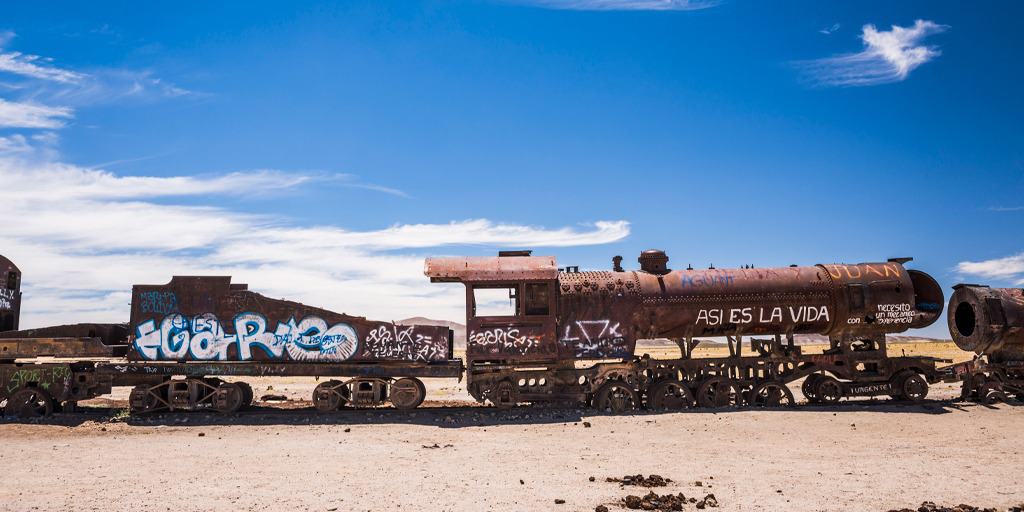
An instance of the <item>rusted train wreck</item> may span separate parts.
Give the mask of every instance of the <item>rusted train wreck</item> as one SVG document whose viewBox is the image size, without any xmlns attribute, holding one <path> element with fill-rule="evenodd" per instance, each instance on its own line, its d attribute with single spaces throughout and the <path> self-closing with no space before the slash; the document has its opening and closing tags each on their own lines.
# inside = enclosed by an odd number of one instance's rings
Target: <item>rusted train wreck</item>
<svg viewBox="0 0 1024 512">
<path fill-rule="evenodd" d="M 434 282 L 463 282 L 467 288 L 467 389 L 478 400 L 488 400 L 499 406 L 550 400 L 592 403 L 597 409 L 620 412 L 646 405 L 654 409 L 681 409 L 696 406 L 753 405 L 770 406 L 794 404 L 794 398 L 786 384 L 807 376 L 802 391 L 811 402 L 834 402 L 844 397 L 885 395 L 919 402 L 927 395 L 928 384 L 943 377 L 932 357 L 889 357 L 884 335 L 932 325 L 942 312 L 943 295 L 940 287 L 928 274 L 904 268 L 905 259 L 850 265 L 835 264 L 805 267 L 686 270 L 670 270 L 665 252 L 652 250 L 639 255 L 640 270 L 624 271 L 617 256 L 610 271 L 580 271 L 574 268 L 558 269 L 553 257 L 535 257 L 526 252 L 506 252 L 495 258 L 431 258 L 426 261 L 425 272 Z M 673 339 L 682 351 L 679 359 L 663 360 L 635 356 L 637 339 Z M 729 349 L 728 357 L 692 358 L 699 337 L 726 337 Z M 823 354 L 807 355 L 793 342 L 796 334 L 827 334 L 832 344 Z M 512 304 L 505 312 L 483 311 L 481 298 L 497 290 Z M 749 336 L 753 353 L 743 354 L 744 338 Z"/>
<path fill-rule="evenodd" d="M 376 322 L 260 295 L 224 277 L 175 277 L 167 284 L 134 286 L 128 325 L 78 325 L 0 333 L 0 400 L 18 414 L 43 414 L 110 391 L 112 386 L 134 386 L 130 399 L 132 411 L 213 409 L 234 412 L 253 401 L 244 376 L 324 376 L 311 398 L 317 410 L 389 404 L 402 408 L 417 407 L 424 399 L 423 377 L 466 378 L 468 391 L 475 399 L 503 407 L 532 402 L 586 403 L 604 411 L 622 412 L 644 407 L 666 411 L 694 407 L 793 405 L 795 400 L 787 385 L 805 377 L 802 390 L 810 402 L 835 402 L 845 397 L 886 395 L 916 402 L 925 398 L 929 384 L 950 376 L 934 357 L 889 357 L 884 335 L 932 325 L 941 313 L 944 298 L 940 286 L 926 273 L 905 268 L 906 258 L 877 263 L 730 269 L 671 270 L 663 251 L 646 251 L 639 256 L 639 270 L 623 270 L 619 256 L 607 272 L 558 267 L 553 257 L 532 255 L 529 251 L 505 251 L 496 257 L 428 258 L 424 273 L 433 281 L 465 284 L 467 335 L 465 362 L 453 356 L 452 331 L 443 327 Z M 638 339 L 673 339 L 681 350 L 679 358 L 657 359 L 635 353 Z M 726 338 L 730 355 L 723 357 L 694 357 L 694 348 L 706 337 Z M 793 338 L 800 334 L 828 335 L 831 346 L 821 354 L 804 354 Z M 20 273 L 5 293 L 19 296 Z M 54 356 L 68 360 L 42 360 L 39 356 Z"/>
<path fill-rule="evenodd" d="M 956 365 L 955 370 L 963 382 L 963 399 L 992 403 L 1005 401 L 1009 395 L 1024 402 L 1024 288 L 992 288 L 982 285 L 962 284 L 956 286 L 948 307 L 948 323 L 952 338 L 960 349 L 977 354 L 975 360 Z"/>
</svg>

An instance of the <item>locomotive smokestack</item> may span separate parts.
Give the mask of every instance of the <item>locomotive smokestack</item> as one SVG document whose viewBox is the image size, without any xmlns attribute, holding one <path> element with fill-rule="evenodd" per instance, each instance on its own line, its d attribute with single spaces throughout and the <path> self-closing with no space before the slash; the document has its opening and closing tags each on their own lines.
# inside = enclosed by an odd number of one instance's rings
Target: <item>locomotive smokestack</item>
<svg viewBox="0 0 1024 512">
<path fill-rule="evenodd" d="M 613 271 L 618 272 L 623 272 L 624 270 L 621 264 L 624 257 L 617 255 L 612 258 L 613 264 Z"/>
<path fill-rule="evenodd" d="M 669 259 L 665 252 L 661 250 L 651 249 L 642 252 L 638 259 L 642 271 L 656 275 L 663 275 L 669 272 L 667 265 Z"/>
</svg>

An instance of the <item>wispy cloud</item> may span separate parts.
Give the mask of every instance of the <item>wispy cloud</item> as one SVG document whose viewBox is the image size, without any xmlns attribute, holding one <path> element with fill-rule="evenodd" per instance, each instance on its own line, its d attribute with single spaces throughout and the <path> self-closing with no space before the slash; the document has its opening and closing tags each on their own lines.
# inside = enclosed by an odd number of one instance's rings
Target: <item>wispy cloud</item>
<svg viewBox="0 0 1024 512">
<path fill-rule="evenodd" d="M 841 27 L 840 23 L 835 23 L 829 27 L 826 27 L 819 30 L 818 32 L 826 35 L 830 35 L 836 32 Z"/>
<path fill-rule="evenodd" d="M 956 268 L 959 273 L 972 276 L 977 276 L 990 279 L 1009 280 L 1013 282 L 1017 285 L 1024 285 L 1024 252 L 1016 255 L 1001 258 L 979 261 L 967 261 L 959 263 Z"/>
<path fill-rule="evenodd" d="M 53 129 L 63 127 L 66 120 L 72 117 L 72 110 L 65 107 L 54 107 L 27 102 L 9 102 L 0 97 L 0 128 L 6 128 Z"/>
<path fill-rule="evenodd" d="M 82 74 L 50 65 L 50 60 L 39 56 L 13 51 L 4 51 L 3 47 L 16 35 L 12 32 L 7 31 L 0 35 L 0 72 L 10 73 L 36 79 L 52 81 L 70 84 L 75 83 L 84 78 Z"/>
<path fill-rule="evenodd" d="M 530 5 L 550 9 L 579 10 L 606 11 L 675 11 L 696 10 L 714 7 L 722 2 L 717 0 L 522 0 L 514 3 Z"/>
<path fill-rule="evenodd" d="M 937 46 L 929 46 L 921 44 L 922 40 L 928 36 L 945 31 L 949 27 L 925 20 L 916 20 L 912 26 L 904 27 L 893 25 L 889 31 L 881 30 L 870 24 L 863 26 L 861 37 L 865 49 L 857 53 L 848 54 L 797 63 L 811 82 L 818 85 L 831 86 L 865 86 L 889 83 L 905 80 L 913 70 L 942 54 Z"/>
<path fill-rule="evenodd" d="M 996 212 L 1011 212 L 1024 211 L 1024 206 L 1014 206 L 1012 207 L 990 207 L 989 210 Z"/>
<path fill-rule="evenodd" d="M 422 257 L 458 246 L 559 247 L 609 243 L 629 235 L 629 224 L 624 221 L 599 221 L 585 226 L 549 228 L 481 219 L 458 220 L 446 223 L 408 223 L 367 230 L 353 230 L 337 225 L 300 225 L 285 217 L 241 212 L 225 207 L 219 199 L 226 194 L 254 194 L 273 200 L 274 195 L 289 190 L 299 194 L 305 186 L 345 186 L 348 180 L 315 173 L 290 173 L 268 170 L 201 176 L 127 176 L 60 162 L 26 159 L 21 152 L 0 154 L 0 183 L 6 184 L 5 215 L 20 219 L 0 229 L 0 248 L 25 271 L 25 326 L 55 321 L 119 321 L 128 317 L 127 291 L 133 283 L 164 283 L 173 274 L 229 274 L 271 296 L 286 297 L 329 308 L 388 319 L 424 314 L 458 320 L 463 310 L 461 294 L 443 286 L 431 285 L 422 275 Z M 8 138 L 8 143 L 22 148 L 32 141 Z"/>
<path fill-rule="evenodd" d="M 96 68 L 85 71 L 67 69 L 53 65 L 53 59 L 6 49 L 16 35 L 10 31 L 0 33 L 0 76 L 7 77 L 3 84 L 8 96 L 0 107 L 0 127 L 41 128 L 58 128 L 73 115 L 73 110 L 78 107 L 111 104 L 123 104 L 127 101 L 148 101 L 189 96 L 202 96 L 166 81 L 149 70 L 142 70 L 111 68 Z"/>
</svg>

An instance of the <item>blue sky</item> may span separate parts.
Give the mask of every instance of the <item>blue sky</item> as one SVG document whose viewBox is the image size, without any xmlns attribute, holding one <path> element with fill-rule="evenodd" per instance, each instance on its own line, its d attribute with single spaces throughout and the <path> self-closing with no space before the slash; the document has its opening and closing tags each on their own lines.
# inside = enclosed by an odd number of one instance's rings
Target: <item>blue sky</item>
<svg viewBox="0 0 1024 512">
<path fill-rule="evenodd" d="M 417 262 L 427 254 L 490 254 L 499 248 L 529 245 L 568 264 L 604 268 L 617 253 L 631 263 L 642 248 L 664 248 L 676 266 L 760 266 L 867 261 L 907 255 L 948 288 L 961 280 L 1007 285 L 1024 283 L 1024 165 L 1021 38 L 1016 24 L 1024 8 L 1018 3 L 887 2 L 703 3 L 613 0 L 519 1 L 194 4 L 174 3 L 21 3 L 8 7 L 0 29 L 0 172 L 20 195 L 7 212 L 30 222 L 0 228 L 0 248 L 26 271 L 26 324 L 127 317 L 127 285 L 192 272 L 231 273 L 270 293 L 385 319 L 424 314 L 459 319 L 462 296 L 455 288 L 426 284 Z M 943 335 L 944 320 L 924 333 Z"/>
</svg>

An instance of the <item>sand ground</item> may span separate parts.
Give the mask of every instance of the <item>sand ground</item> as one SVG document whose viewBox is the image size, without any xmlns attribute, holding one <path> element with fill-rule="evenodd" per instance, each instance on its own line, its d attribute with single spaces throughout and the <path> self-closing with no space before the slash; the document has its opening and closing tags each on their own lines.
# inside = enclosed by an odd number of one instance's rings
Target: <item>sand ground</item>
<svg viewBox="0 0 1024 512">
<path fill-rule="evenodd" d="M 318 414 L 307 407 L 313 379 L 265 379 L 255 382 L 256 394 L 284 394 L 291 401 L 227 417 L 196 412 L 125 419 L 117 410 L 128 390 L 120 390 L 110 399 L 96 400 L 88 410 L 36 424 L 0 423 L 1 510 L 355 510 L 541 510 L 592 511 L 598 504 L 620 511 L 623 496 L 648 492 L 604 481 L 606 477 L 655 472 L 676 482 L 655 492 L 679 492 L 699 498 L 714 492 L 722 511 L 788 510 L 869 511 L 916 506 L 926 500 L 948 504 L 967 503 L 1004 509 L 1024 502 L 1019 476 L 1024 460 L 1024 407 L 1006 404 L 993 407 L 952 402 L 959 390 L 952 384 L 935 385 L 926 404 L 900 406 L 883 400 L 850 402 L 831 407 L 804 406 L 784 411 L 745 410 L 604 416 L 585 410 L 532 407 L 503 412 L 474 405 L 454 381 L 429 381 L 430 402 L 413 413 L 385 409 Z"/>
</svg>

